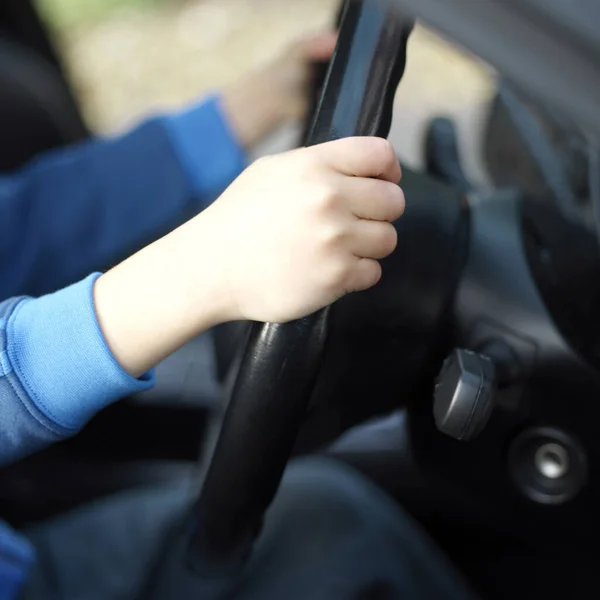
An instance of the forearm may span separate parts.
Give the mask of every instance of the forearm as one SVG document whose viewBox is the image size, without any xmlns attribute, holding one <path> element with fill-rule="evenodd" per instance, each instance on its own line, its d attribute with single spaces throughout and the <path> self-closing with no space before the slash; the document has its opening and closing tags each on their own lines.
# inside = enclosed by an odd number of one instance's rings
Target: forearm
<svg viewBox="0 0 600 600">
<path fill-rule="evenodd" d="M 75 432 L 95 413 L 112 402 L 153 385 L 153 374 L 146 371 L 206 328 L 232 319 L 281 323 L 297 319 L 329 305 L 346 294 L 374 286 L 382 275 L 378 260 L 389 255 L 396 247 L 397 233 L 391 222 L 402 216 L 405 198 L 397 184 L 401 171 L 392 146 L 379 138 L 351 138 L 291 152 L 255 163 L 234 182 L 210 208 L 102 276 L 94 275 L 58 292 L 35 299 L 18 298 L 0 304 L 0 465 Z"/>
<path fill-rule="evenodd" d="M 226 274 L 220 269 L 218 231 L 210 224 L 209 211 L 194 220 L 202 220 L 202 224 L 188 223 L 139 252 L 98 279 L 94 289 L 95 310 L 104 336 L 113 354 L 121 366 L 133 377 L 138 377 L 201 332 L 217 324 L 237 318 L 227 292 Z M 194 254 L 190 255 L 189 248 L 194 248 Z"/>
<path fill-rule="evenodd" d="M 0 465 L 9 463 L 52 443 L 74 434 L 97 412 L 118 399 L 147 389 L 153 385 L 152 367 L 197 334 L 213 325 L 238 317 L 228 293 L 226 270 L 218 259 L 220 228 L 212 221 L 209 210 L 133 256 L 104 275 L 95 274 L 76 284 L 40 298 L 17 297 L 0 303 Z"/>
</svg>

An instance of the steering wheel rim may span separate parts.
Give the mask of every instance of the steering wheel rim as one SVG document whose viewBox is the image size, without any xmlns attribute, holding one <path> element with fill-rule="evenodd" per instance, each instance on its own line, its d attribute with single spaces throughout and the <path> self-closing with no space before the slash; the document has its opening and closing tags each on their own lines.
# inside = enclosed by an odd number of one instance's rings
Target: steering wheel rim
<svg viewBox="0 0 600 600">
<path fill-rule="evenodd" d="M 194 521 L 187 556 L 189 566 L 204 577 L 228 577 L 242 568 L 251 552 L 254 541 L 260 530 L 263 516 L 274 496 L 292 451 L 316 381 L 326 345 L 330 306 L 302 319 L 284 324 L 252 323 L 248 340 L 231 393 L 222 427 L 193 517 Z M 405 68 L 407 39 L 413 26 L 379 0 L 347 0 L 343 7 L 339 39 L 326 78 L 307 144 L 312 145 L 349 136 L 368 136 L 387 137 L 391 125 L 393 98 Z"/>
</svg>

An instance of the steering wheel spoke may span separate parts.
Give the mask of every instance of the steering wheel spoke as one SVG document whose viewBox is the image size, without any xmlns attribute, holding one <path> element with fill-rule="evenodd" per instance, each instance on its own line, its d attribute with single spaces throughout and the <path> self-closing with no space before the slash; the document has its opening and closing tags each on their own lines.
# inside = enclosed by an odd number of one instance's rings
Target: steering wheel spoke
<svg viewBox="0 0 600 600">
<path fill-rule="evenodd" d="M 283 472 L 291 454 L 317 378 L 326 343 L 329 307 L 314 314 L 287 324 L 253 324 L 224 419 L 221 432 L 194 515 L 188 558 L 191 567 L 205 577 L 229 577 L 243 567 L 251 552 L 253 543 L 260 530 L 262 519 L 278 488 Z M 387 137 L 391 124 L 393 100 L 405 67 L 407 40 L 413 25 L 380 0 L 349 1 L 344 4 L 338 43 L 327 74 L 323 90 L 308 138 L 308 146 L 355 135 Z"/>
</svg>

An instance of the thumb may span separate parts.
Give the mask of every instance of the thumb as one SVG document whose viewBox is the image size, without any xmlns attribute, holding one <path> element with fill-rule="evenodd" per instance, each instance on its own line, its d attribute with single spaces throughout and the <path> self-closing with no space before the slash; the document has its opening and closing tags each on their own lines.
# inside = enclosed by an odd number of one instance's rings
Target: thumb
<svg viewBox="0 0 600 600">
<path fill-rule="evenodd" d="M 304 152 L 309 152 L 323 163 L 344 175 L 365 178 L 375 178 L 395 183 L 400 182 L 402 171 L 393 147 L 386 139 L 375 137 L 348 137 L 324 143 L 303 149 Z"/>
</svg>

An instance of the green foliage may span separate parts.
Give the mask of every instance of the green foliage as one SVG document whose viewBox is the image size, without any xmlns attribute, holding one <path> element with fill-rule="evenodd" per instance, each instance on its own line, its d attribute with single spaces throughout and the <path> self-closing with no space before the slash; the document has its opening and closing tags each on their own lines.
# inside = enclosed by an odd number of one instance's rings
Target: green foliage
<svg viewBox="0 0 600 600">
<path fill-rule="evenodd" d="M 62 30 L 76 26 L 94 23 L 122 10 L 145 10 L 152 9 L 161 4 L 165 4 L 169 0 L 35 0 L 41 15 L 52 27 Z"/>
</svg>

